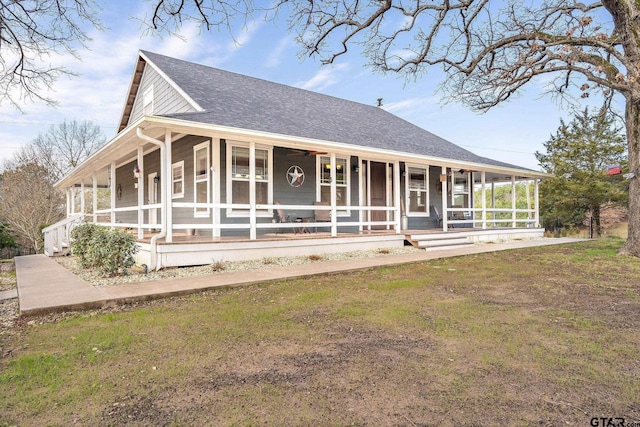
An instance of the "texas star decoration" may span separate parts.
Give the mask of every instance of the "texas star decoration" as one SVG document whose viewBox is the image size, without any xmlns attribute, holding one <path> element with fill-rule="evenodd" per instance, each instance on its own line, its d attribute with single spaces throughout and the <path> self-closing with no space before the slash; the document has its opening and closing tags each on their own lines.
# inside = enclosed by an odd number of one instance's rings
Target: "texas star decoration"
<svg viewBox="0 0 640 427">
<path fill-rule="evenodd" d="M 296 165 L 292 165 L 287 171 L 287 179 L 289 184 L 293 187 L 299 187 L 303 184 L 304 180 L 304 172 L 301 167 Z"/>
</svg>

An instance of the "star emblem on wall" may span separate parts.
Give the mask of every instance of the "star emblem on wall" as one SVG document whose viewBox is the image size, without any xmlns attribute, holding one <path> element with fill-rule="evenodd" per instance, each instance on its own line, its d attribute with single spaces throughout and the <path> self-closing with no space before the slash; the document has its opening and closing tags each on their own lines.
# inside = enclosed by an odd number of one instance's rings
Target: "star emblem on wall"
<svg viewBox="0 0 640 427">
<path fill-rule="evenodd" d="M 299 187 L 303 184 L 304 180 L 304 172 L 302 168 L 296 165 L 292 165 L 287 171 L 287 180 L 290 186 L 295 187 Z"/>
</svg>

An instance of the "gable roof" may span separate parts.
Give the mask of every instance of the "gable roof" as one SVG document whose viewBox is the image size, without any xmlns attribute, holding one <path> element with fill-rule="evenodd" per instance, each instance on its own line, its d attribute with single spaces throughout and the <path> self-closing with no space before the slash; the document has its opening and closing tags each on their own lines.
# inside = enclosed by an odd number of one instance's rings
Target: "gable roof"
<svg viewBox="0 0 640 427">
<path fill-rule="evenodd" d="M 531 170 L 477 155 L 396 116 L 380 108 L 314 92 L 189 62 L 146 51 L 141 51 L 141 59 L 151 63 L 196 103 L 203 111 L 191 113 L 167 114 L 161 116 L 195 122 L 320 140 L 376 149 L 391 150 L 403 153 L 531 171 Z"/>
</svg>

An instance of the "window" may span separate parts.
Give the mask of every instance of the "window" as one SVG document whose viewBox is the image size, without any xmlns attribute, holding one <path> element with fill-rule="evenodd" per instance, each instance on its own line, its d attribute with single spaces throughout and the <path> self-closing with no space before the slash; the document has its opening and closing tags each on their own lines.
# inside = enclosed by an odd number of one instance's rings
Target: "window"
<svg viewBox="0 0 640 427">
<path fill-rule="evenodd" d="M 466 172 L 454 172 L 452 179 L 452 207 L 469 207 L 469 185 L 470 173 Z"/>
<path fill-rule="evenodd" d="M 154 97 L 153 86 L 151 86 L 145 90 L 143 94 L 143 114 L 146 115 L 152 115 L 154 112 Z"/>
<path fill-rule="evenodd" d="M 210 144 L 208 140 L 207 142 L 194 146 L 194 203 L 210 203 L 210 181 L 209 177 L 210 171 Z M 210 208 L 196 207 L 194 210 L 194 217 L 204 217 L 209 216 Z"/>
<path fill-rule="evenodd" d="M 407 214 L 414 216 L 429 216 L 429 194 L 428 190 L 429 186 L 428 167 L 416 166 L 407 166 L 406 170 L 405 185 L 408 202 L 407 204 L 408 208 Z"/>
<path fill-rule="evenodd" d="M 336 181 L 336 206 L 350 206 L 350 201 L 348 161 L 347 158 L 340 158 L 336 157 L 336 169 L 335 173 Z M 321 178 L 318 180 L 320 200 L 322 202 L 331 203 L 331 158 L 327 156 L 318 156 L 319 171 L 318 176 Z M 341 211 L 346 212 L 343 208 Z"/>
<path fill-rule="evenodd" d="M 172 165 L 172 198 L 175 199 L 184 197 L 184 161 L 180 161 Z"/>
<path fill-rule="evenodd" d="M 250 159 L 250 149 L 247 143 L 230 143 L 227 147 L 227 203 L 234 204 L 250 204 L 250 172 L 251 168 Z M 272 179 L 271 175 L 272 153 L 271 148 L 255 147 L 255 180 L 256 204 L 271 204 L 272 196 Z M 238 210 L 235 212 L 229 209 L 228 213 L 235 213 L 241 215 L 249 214 L 246 210 Z M 264 209 L 263 213 L 268 213 Z"/>
</svg>

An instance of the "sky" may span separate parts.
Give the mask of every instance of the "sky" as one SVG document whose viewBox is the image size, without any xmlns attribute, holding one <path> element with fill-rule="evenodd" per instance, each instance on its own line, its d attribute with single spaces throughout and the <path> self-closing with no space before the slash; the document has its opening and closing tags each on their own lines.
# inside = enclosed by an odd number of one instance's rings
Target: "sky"
<svg viewBox="0 0 640 427">
<path fill-rule="evenodd" d="M 330 66 L 322 65 L 317 58 L 300 58 L 300 49 L 284 22 L 252 22 L 234 32 L 235 40 L 225 31 L 200 32 L 195 26 L 187 24 L 182 28 L 181 37 L 169 36 L 162 37 L 146 35 L 135 17 L 143 17 L 148 11 L 149 3 L 126 0 L 108 1 L 100 15 L 106 28 L 102 31 L 90 30 L 89 50 L 79 50 L 80 60 L 69 54 L 61 55 L 53 54 L 48 58 L 51 64 L 64 66 L 79 75 L 72 77 L 63 77 L 54 84 L 51 96 L 60 103 L 56 108 L 39 102 L 21 104 L 22 112 L 5 102 L 0 105 L 0 163 L 54 125 L 66 120 L 89 121 L 101 128 L 108 140 L 115 136 L 132 76 L 138 50 L 144 50 L 371 105 L 376 105 L 378 97 L 383 99 L 383 109 L 479 155 L 524 167 L 541 170 L 533 154 L 537 151 L 544 151 L 543 143 L 557 130 L 561 119 L 570 120 L 572 111 L 541 95 L 543 87 L 533 84 L 517 97 L 483 114 L 475 113 L 463 105 L 453 103 L 443 104 L 441 97 L 436 91 L 443 75 L 434 69 L 415 81 L 399 76 L 376 73 L 365 66 L 366 60 L 354 50 Z"/>
</svg>

